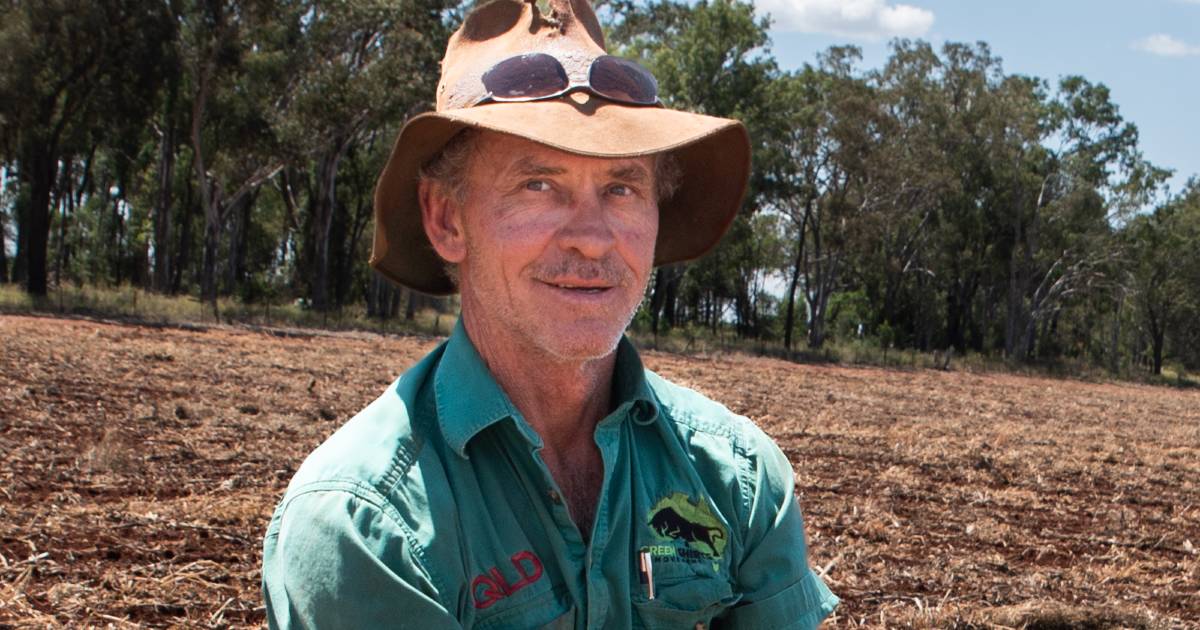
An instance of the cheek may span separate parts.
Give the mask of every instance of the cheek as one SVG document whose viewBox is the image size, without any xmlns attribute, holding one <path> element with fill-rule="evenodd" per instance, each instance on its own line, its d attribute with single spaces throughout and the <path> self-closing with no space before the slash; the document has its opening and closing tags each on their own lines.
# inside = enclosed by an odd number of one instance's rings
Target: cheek
<svg viewBox="0 0 1200 630">
<path fill-rule="evenodd" d="M 473 224 L 468 234 L 477 250 L 486 249 L 490 254 L 485 264 L 493 267 L 493 271 L 501 268 L 522 267 L 539 255 L 555 232 L 556 226 L 553 215 L 549 213 L 532 212 L 527 209 L 511 209 L 497 206 L 496 211 L 480 217 Z"/>
<path fill-rule="evenodd" d="M 643 214 L 636 216 L 634 220 L 628 222 L 621 229 L 622 240 L 630 258 L 630 264 L 640 270 L 648 269 L 653 266 L 654 252 L 657 238 L 658 226 L 658 213 L 656 209 Z"/>
</svg>

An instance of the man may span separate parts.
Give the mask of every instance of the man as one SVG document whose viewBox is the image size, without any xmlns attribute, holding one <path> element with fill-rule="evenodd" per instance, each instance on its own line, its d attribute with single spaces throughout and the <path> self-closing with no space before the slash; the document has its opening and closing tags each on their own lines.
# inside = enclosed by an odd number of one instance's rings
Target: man
<svg viewBox="0 0 1200 630">
<path fill-rule="evenodd" d="M 271 522 L 265 539 L 263 581 L 271 627 L 552 628 L 814 628 L 838 602 L 809 567 L 790 464 L 777 447 L 747 419 L 645 370 L 623 332 L 640 302 L 654 265 L 698 257 L 717 242 L 736 212 L 749 174 L 749 144 L 740 123 L 661 108 L 653 76 L 635 64 L 605 55 L 600 28 L 586 0 L 554 0 L 549 16 L 521 0 L 497 0 L 474 11 L 448 44 L 435 112 L 414 118 L 402 131 L 377 187 L 374 267 L 401 284 L 431 294 L 461 291 L 462 316 L 453 335 L 315 451 L 298 471 Z"/>
</svg>

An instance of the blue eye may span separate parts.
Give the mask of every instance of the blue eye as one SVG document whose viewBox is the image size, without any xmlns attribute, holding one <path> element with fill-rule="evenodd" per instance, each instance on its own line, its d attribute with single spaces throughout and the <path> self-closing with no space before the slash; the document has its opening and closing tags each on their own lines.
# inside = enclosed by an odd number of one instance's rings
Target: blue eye
<svg viewBox="0 0 1200 630">
<path fill-rule="evenodd" d="M 526 190 L 537 192 L 546 192 L 550 190 L 550 184 L 543 180 L 531 180 L 525 183 Z"/>
<path fill-rule="evenodd" d="M 609 193 L 618 196 L 626 196 L 631 195 L 633 191 L 628 186 L 621 184 L 616 184 L 609 187 Z"/>
</svg>

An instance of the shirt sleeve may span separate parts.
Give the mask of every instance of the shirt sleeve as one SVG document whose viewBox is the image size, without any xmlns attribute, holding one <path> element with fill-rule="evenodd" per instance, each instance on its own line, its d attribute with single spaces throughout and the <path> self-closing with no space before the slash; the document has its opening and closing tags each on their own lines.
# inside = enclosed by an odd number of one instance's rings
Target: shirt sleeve
<svg viewBox="0 0 1200 630">
<path fill-rule="evenodd" d="M 745 551 L 738 568 L 737 581 L 743 595 L 742 603 L 733 609 L 723 621 L 723 628 L 765 628 L 795 630 L 817 628 L 822 620 L 832 612 L 840 601 L 809 567 L 802 515 L 794 494 L 794 475 L 788 459 L 764 433 L 760 436 L 758 457 L 753 458 L 751 487 L 755 489 L 751 503 Z"/>
<path fill-rule="evenodd" d="M 356 493 L 338 489 L 319 489 L 300 492 L 286 500 L 273 518 L 264 541 L 263 589 L 269 628 L 349 629 L 354 628 L 460 628 L 458 621 L 439 603 L 434 580 L 421 565 L 419 554 L 401 525 L 377 503 Z"/>
</svg>

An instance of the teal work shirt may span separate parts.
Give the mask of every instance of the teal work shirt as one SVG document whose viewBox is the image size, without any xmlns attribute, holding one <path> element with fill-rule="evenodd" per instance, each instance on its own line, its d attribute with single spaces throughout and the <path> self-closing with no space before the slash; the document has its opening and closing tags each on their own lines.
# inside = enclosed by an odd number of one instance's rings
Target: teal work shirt
<svg viewBox="0 0 1200 630">
<path fill-rule="evenodd" d="M 299 469 L 272 518 L 264 541 L 263 588 L 270 628 L 671 628 L 720 627 L 785 629 L 815 627 L 839 602 L 809 567 L 801 513 L 794 496 L 792 467 L 773 441 L 746 418 L 644 369 L 631 343 L 620 341 L 614 377 L 615 409 L 595 426 L 594 437 L 603 459 L 604 477 L 590 540 L 584 540 L 539 452 L 544 444 L 494 380 L 460 323 L 453 335 L 314 451 Z M 650 599 L 642 564 L 643 552 L 649 555 L 655 597 Z"/>
</svg>

